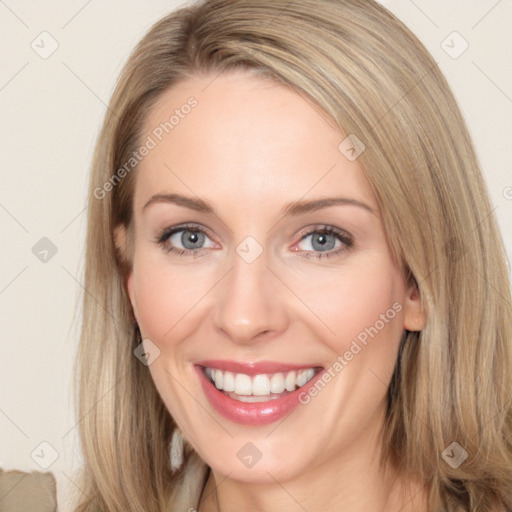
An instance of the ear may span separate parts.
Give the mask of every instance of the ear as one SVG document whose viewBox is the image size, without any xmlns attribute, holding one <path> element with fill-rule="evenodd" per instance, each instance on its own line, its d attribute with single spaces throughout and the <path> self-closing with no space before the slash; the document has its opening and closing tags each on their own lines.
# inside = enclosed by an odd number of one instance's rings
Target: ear
<svg viewBox="0 0 512 512">
<path fill-rule="evenodd" d="M 410 285 L 406 292 L 404 307 L 404 316 L 403 314 L 404 329 L 410 331 L 420 331 L 424 328 L 426 320 L 425 314 L 422 308 L 421 299 L 416 283 Z"/>
<path fill-rule="evenodd" d="M 127 228 L 123 225 L 119 225 L 114 228 L 114 241 L 118 257 L 121 262 L 123 274 L 125 278 L 125 287 L 131 303 L 135 318 L 137 320 L 136 304 L 134 291 L 132 266 L 129 262 L 129 258 Z"/>
</svg>

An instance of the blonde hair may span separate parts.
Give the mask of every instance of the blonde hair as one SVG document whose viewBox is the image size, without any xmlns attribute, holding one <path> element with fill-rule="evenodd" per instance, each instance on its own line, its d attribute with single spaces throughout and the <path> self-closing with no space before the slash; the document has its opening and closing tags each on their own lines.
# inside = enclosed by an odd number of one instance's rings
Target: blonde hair
<svg viewBox="0 0 512 512">
<path fill-rule="evenodd" d="M 175 425 L 156 390 L 148 370 L 132 353 L 140 341 L 124 284 L 130 258 L 116 252 L 113 234 L 115 226 L 131 224 L 135 168 L 113 183 L 112 178 L 141 144 L 141 128 L 157 98 L 180 80 L 244 69 L 288 86 L 316 103 L 345 134 L 355 134 L 367 147 L 359 158 L 378 202 L 392 252 L 411 282 L 416 282 L 428 321 L 422 333 L 405 332 L 389 391 L 389 408 L 383 432 L 383 464 L 390 465 L 401 475 L 416 475 L 425 484 L 430 510 L 496 511 L 512 505 L 512 318 L 510 288 L 503 247 L 476 156 L 459 108 L 438 66 L 416 37 L 386 9 L 371 0 L 206 0 L 173 12 L 154 25 L 135 49 L 124 67 L 108 109 L 95 151 L 90 187 L 82 333 L 77 360 L 78 417 L 84 463 L 81 487 L 85 496 L 75 511 L 174 511 L 185 481 L 204 483 L 204 465 L 192 452 L 181 471 L 171 474 L 167 449 Z M 455 442 L 468 453 L 467 460 L 453 468 L 441 454 Z"/>
</svg>

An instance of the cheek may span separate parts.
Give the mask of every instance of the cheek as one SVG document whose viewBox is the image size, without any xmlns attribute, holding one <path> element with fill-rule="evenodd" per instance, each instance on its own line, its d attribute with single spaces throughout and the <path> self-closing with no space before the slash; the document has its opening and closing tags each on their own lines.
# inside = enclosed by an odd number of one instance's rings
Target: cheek
<svg viewBox="0 0 512 512">
<path fill-rule="evenodd" d="M 182 339 L 187 333 L 187 329 L 195 326 L 194 318 L 201 312 L 201 301 L 211 286 L 207 275 L 201 275 L 197 270 L 192 271 L 184 266 L 171 266 L 162 259 L 145 255 L 141 251 L 141 257 L 135 262 L 133 274 L 134 306 L 137 313 L 137 320 L 143 337 L 148 338 L 163 348 L 172 344 L 173 340 Z"/>
<path fill-rule="evenodd" d="M 371 347 L 373 352 L 386 353 L 394 353 L 403 332 L 402 310 L 405 291 L 399 272 L 389 265 L 367 266 L 356 271 L 334 273 L 328 277 L 313 276 L 301 292 L 302 296 L 307 297 L 307 303 L 327 329 L 321 329 L 325 332 L 324 341 L 337 355 L 349 351 L 356 352 L 358 344 L 362 348 Z"/>
</svg>

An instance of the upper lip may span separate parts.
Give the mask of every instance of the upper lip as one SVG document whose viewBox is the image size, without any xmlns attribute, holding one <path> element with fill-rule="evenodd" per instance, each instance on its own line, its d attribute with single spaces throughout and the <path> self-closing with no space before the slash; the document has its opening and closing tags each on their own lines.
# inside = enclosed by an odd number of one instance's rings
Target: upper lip
<svg viewBox="0 0 512 512">
<path fill-rule="evenodd" d="M 316 364 L 294 364 L 271 361 L 245 362 L 226 360 L 206 360 L 195 363 L 200 366 L 249 375 L 265 374 L 298 370 L 312 368 L 321 368 L 321 366 Z"/>
</svg>

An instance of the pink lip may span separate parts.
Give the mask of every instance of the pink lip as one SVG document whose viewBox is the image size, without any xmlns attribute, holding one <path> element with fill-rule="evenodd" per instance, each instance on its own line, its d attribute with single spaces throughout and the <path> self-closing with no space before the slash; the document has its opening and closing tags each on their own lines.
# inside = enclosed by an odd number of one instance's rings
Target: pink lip
<svg viewBox="0 0 512 512">
<path fill-rule="evenodd" d="M 237 373 L 243 373 L 253 375 L 259 373 L 271 373 L 279 371 L 290 371 L 305 368 L 310 368 L 315 366 L 308 365 L 296 366 L 287 364 L 271 363 L 266 362 L 251 364 L 239 363 L 228 361 L 205 361 L 195 367 L 198 374 L 205 394 L 214 409 L 223 416 L 229 420 L 239 424 L 250 425 L 260 425 L 269 424 L 280 420 L 301 404 L 298 398 L 300 394 L 308 391 L 323 374 L 323 370 L 318 371 L 308 383 L 300 388 L 281 397 L 264 402 L 255 402 L 251 403 L 237 401 L 227 396 L 213 385 L 206 376 L 204 372 L 204 366 L 216 368 Z"/>
</svg>

